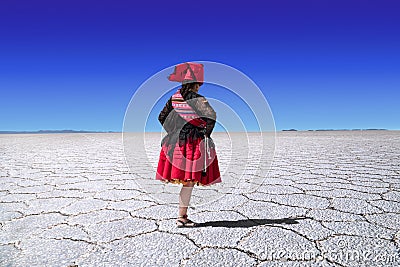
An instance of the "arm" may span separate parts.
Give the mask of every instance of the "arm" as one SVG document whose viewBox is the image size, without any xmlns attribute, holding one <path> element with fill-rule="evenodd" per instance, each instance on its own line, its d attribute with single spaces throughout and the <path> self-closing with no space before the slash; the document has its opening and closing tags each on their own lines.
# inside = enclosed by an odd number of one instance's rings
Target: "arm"
<svg viewBox="0 0 400 267">
<path fill-rule="evenodd" d="M 205 120 L 207 122 L 206 129 L 206 136 L 209 138 L 214 128 L 216 121 L 216 113 L 214 109 L 211 106 L 205 97 L 201 96 L 200 96 L 193 99 L 193 108 L 201 118 Z"/>
<path fill-rule="evenodd" d="M 167 122 L 165 122 L 168 116 L 172 110 L 173 109 L 172 104 L 172 102 L 171 97 L 167 102 L 166 104 L 160 113 L 158 117 L 159 122 L 163 125 L 164 129 L 169 133 L 171 129 L 170 128 L 172 127 L 168 127 L 169 125 L 169 123 Z"/>
</svg>

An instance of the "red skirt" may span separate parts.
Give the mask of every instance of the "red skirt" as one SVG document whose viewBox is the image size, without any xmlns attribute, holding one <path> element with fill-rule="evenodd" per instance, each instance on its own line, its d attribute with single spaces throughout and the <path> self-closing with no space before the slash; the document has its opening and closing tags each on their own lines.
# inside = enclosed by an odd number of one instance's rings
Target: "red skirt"
<svg viewBox="0 0 400 267">
<path fill-rule="evenodd" d="M 166 152 L 171 149 L 171 145 L 164 143 L 161 149 L 159 159 L 156 176 L 156 179 L 166 182 L 185 184 L 189 182 L 194 182 L 198 185 L 210 185 L 221 182 L 220 174 L 217 157 L 214 144 L 206 145 L 203 139 L 198 138 L 194 140 L 190 139 L 180 146 L 178 141 L 173 149 L 171 158 Z"/>
</svg>

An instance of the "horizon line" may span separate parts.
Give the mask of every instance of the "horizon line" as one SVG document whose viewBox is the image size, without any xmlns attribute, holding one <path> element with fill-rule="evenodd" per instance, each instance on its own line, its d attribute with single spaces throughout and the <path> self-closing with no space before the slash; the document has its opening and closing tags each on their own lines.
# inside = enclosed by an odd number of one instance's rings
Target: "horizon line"
<svg viewBox="0 0 400 267">
<path fill-rule="evenodd" d="M 123 131 L 115 131 L 107 130 L 104 131 L 80 130 L 64 129 L 62 130 L 26 130 L 20 131 L 8 130 L 4 130 L 0 131 L 0 134 L 28 134 L 61 133 L 123 133 Z M 395 129 L 373 128 L 360 128 L 348 129 L 345 128 L 341 129 L 288 129 L 276 130 L 275 132 L 291 132 L 320 131 L 399 131 L 400 129 Z M 159 131 L 144 131 L 147 133 L 162 133 Z M 236 132 L 262 132 L 260 131 L 233 131 Z M 144 133 L 139 131 L 133 131 L 130 133 Z M 214 131 L 214 133 L 224 133 L 224 131 Z M 267 132 L 273 132 L 275 131 L 264 131 Z"/>
</svg>

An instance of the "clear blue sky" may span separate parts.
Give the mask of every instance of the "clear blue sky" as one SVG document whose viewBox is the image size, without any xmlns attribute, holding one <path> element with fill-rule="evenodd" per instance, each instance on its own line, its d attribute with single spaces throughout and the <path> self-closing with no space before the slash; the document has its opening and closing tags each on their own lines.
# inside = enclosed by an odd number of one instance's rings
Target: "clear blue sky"
<svg viewBox="0 0 400 267">
<path fill-rule="evenodd" d="M 245 73 L 261 88 L 271 107 L 278 130 L 291 128 L 302 129 L 382 128 L 400 129 L 400 4 L 397 0 L 351 0 L 197 1 L 84 1 L 4 0 L 0 7 L 0 130 L 74 129 L 79 130 L 121 131 L 125 110 L 135 90 L 154 73 L 179 62 L 198 60 L 216 61 L 227 64 Z"/>
</svg>

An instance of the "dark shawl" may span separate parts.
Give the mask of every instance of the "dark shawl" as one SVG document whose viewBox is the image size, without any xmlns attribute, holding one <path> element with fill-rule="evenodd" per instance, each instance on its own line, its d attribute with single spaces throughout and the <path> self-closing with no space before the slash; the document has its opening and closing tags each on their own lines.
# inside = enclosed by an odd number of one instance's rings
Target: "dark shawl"
<svg viewBox="0 0 400 267">
<path fill-rule="evenodd" d="M 206 123 L 206 128 L 199 128 L 185 121 L 172 107 L 172 98 L 169 99 L 163 109 L 160 113 L 158 118 L 164 129 L 166 130 L 167 134 L 162 140 L 161 145 L 165 144 L 172 145 L 172 149 L 168 149 L 170 153 L 173 148 L 179 139 L 179 145 L 181 145 L 189 139 L 205 138 L 205 136 L 210 137 L 216 122 L 216 113 L 203 95 L 190 91 L 183 92 L 181 89 L 181 94 L 184 99 Z"/>
</svg>

